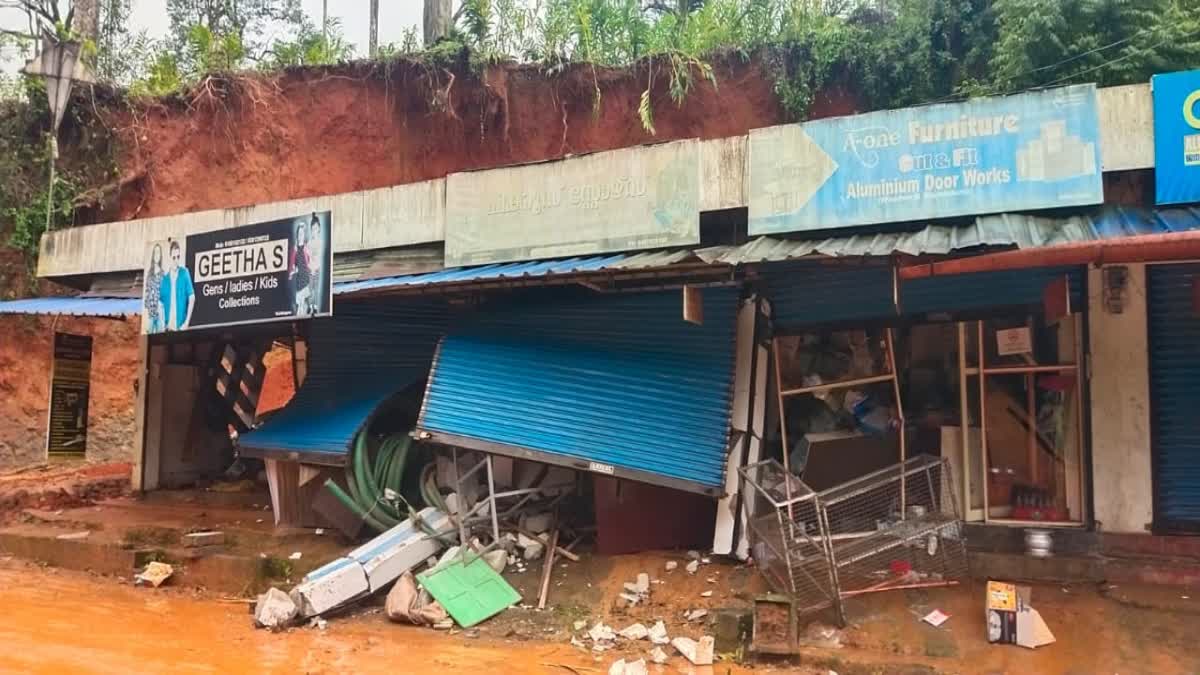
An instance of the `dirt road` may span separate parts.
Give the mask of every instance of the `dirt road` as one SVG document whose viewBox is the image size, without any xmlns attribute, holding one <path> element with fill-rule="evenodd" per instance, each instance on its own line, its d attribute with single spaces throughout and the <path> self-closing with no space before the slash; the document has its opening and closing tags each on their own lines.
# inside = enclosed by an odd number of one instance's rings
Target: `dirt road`
<svg viewBox="0 0 1200 675">
<path fill-rule="evenodd" d="M 174 590 L 136 588 L 110 580 L 25 566 L 9 561 L 0 564 L 0 672 L 6 673 L 335 673 L 462 672 L 499 674 L 516 672 L 569 674 L 568 670 L 540 665 L 547 662 L 599 670 L 601 665 L 567 645 L 517 645 L 447 636 L 425 629 L 386 625 L 378 615 L 330 623 L 326 631 L 304 628 L 276 635 L 253 629 L 245 604 L 227 603 Z"/>
</svg>

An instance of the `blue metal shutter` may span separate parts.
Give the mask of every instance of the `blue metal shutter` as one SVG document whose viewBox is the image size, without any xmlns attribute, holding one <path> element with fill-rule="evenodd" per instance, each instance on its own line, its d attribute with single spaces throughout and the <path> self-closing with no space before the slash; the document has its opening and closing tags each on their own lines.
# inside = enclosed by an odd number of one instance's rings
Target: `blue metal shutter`
<svg viewBox="0 0 1200 675">
<path fill-rule="evenodd" d="M 462 446 L 606 472 L 654 483 L 709 493 L 722 486 L 729 432 L 734 353 L 737 288 L 705 288 L 703 325 L 683 322 L 680 291 L 606 295 L 487 307 L 452 329 L 439 348 L 418 427 L 438 440 Z"/>
<path fill-rule="evenodd" d="M 893 298 L 893 271 L 890 265 L 824 265 L 808 262 L 767 264 L 762 267 L 766 297 L 772 302 L 772 313 L 776 327 L 784 331 L 816 324 L 894 318 L 896 314 Z"/>
<path fill-rule="evenodd" d="M 1200 531 L 1200 320 L 1193 305 L 1193 282 L 1200 277 L 1200 264 L 1148 265 L 1147 270 L 1152 439 L 1155 456 L 1155 526 L 1164 530 Z"/>
<path fill-rule="evenodd" d="M 926 278 L 905 281 L 900 284 L 900 303 L 902 313 L 907 316 L 920 315 L 937 312 L 963 311 L 995 307 L 1041 305 L 1043 300 L 1043 291 L 1047 284 L 1065 275 L 1069 276 L 1072 311 L 1081 311 L 1086 302 L 1086 276 L 1083 266 L 1021 269 Z"/>
<path fill-rule="evenodd" d="M 309 371 L 305 381 L 292 400 L 258 429 L 240 438 L 240 447 L 261 452 L 288 451 L 331 454 L 337 462 L 348 450 L 354 437 L 383 403 L 427 375 L 437 341 L 444 332 L 448 320 L 445 303 L 420 300 L 389 301 L 341 301 L 336 304 L 334 317 L 313 321 L 309 337 Z"/>
</svg>

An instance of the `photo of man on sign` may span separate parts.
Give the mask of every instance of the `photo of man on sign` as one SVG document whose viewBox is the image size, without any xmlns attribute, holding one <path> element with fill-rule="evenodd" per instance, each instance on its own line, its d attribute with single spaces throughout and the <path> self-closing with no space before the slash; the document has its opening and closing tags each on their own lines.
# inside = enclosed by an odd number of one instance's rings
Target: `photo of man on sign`
<svg viewBox="0 0 1200 675">
<path fill-rule="evenodd" d="M 183 263 L 184 252 L 179 241 L 171 238 L 168 242 L 167 270 L 161 279 L 158 303 L 158 313 L 166 331 L 187 330 L 194 309 L 195 297 L 191 274 Z"/>
</svg>

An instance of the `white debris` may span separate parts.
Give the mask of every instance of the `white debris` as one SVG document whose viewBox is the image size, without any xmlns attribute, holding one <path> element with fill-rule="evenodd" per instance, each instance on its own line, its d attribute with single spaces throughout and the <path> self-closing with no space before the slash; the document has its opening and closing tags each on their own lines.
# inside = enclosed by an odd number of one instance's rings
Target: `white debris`
<svg viewBox="0 0 1200 675">
<path fill-rule="evenodd" d="M 535 534 L 542 534 L 550 530 L 553 523 L 554 517 L 553 513 L 547 512 L 543 513 L 523 516 L 521 520 L 521 527 L 526 530 Z"/>
<path fill-rule="evenodd" d="M 667 631 L 663 622 L 659 620 L 648 630 L 648 636 L 651 642 L 657 645 L 664 645 L 670 643 L 670 639 L 668 636 Z"/>
<path fill-rule="evenodd" d="M 574 622 L 573 627 L 574 631 L 580 631 L 584 629 L 587 624 L 587 620 L 579 620 Z"/>
<path fill-rule="evenodd" d="M 620 593 L 618 597 L 624 600 L 631 606 L 635 606 L 641 599 L 640 595 L 624 592 Z"/>
<path fill-rule="evenodd" d="M 629 593 L 638 594 L 641 592 L 637 584 L 632 582 L 624 582 L 623 586 L 625 590 L 629 592 Z"/>
<path fill-rule="evenodd" d="M 685 620 L 692 622 L 703 618 L 708 615 L 708 610 L 704 609 L 694 609 L 696 610 L 691 610 L 685 613 Z"/>
<path fill-rule="evenodd" d="M 650 654 L 651 660 L 656 664 L 665 664 L 668 659 L 668 654 L 660 647 L 655 647 Z"/>
<path fill-rule="evenodd" d="M 302 557 L 302 552 L 297 551 L 292 553 L 289 556 L 289 560 L 300 560 Z"/>
<path fill-rule="evenodd" d="M 447 549 L 436 562 L 435 567 L 439 567 L 454 559 L 461 552 L 461 546 L 455 545 Z"/>
<path fill-rule="evenodd" d="M 586 645 L 580 640 L 576 637 L 572 636 L 570 640 L 570 645 L 580 648 L 586 648 Z"/>
<path fill-rule="evenodd" d="M 146 565 L 143 571 L 134 577 L 136 585 L 150 585 L 156 588 L 160 586 L 163 582 L 173 574 L 173 566 L 163 562 L 152 561 Z"/>
<path fill-rule="evenodd" d="M 683 637 L 678 637 L 671 641 L 671 645 L 693 664 L 702 666 L 713 664 L 714 640 L 711 636 L 704 636 L 698 641 Z"/>
<path fill-rule="evenodd" d="M 275 630 L 287 627 L 297 615 L 299 610 L 292 598 L 287 593 L 275 588 L 271 588 L 265 593 L 258 596 L 255 607 L 254 616 L 255 624 L 259 627 Z"/>
<path fill-rule="evenodd" d="M 645 662 L 643 659 L 627 663 L 623 658 L 611 664 L 609 671 L 609 675 L 646 675 L 648 673 Z"/>
<path fill-rule="evenodd" d="M 710 558 L 706 557 L 700 558 L 700 562 L 705 565 L 707 565 L 711 563 L 711 562 Z"/>
<path fill-rule="evenodd" d="M 308 624 L 309 628 L 315 628 L 321 631 L 326 630 L 327 626 L 327 622 L 323 617 L 317 616 L 312 619 Z"/>
<path fill-rule="evenodd" d="M 523 556 L 526 561 L 533 561 L 541 558 L 545 550 L 545 544 L 541 541 L 519 533 L 517 537 L 517 546 L 523 550 Z"/>
<path fill-rule="evenodd" d="M 645 594 L 649 593 L 650 587 L 650 578 L 648 574 L 643 572 L 638 574 L 635 586 L 635 591 L 640 594 Z"/>
<path fill-rule="evenodd" d="M 483 554 L 483 557 L 489 566 L 498 573 L 502 573 L 508 564 L 509 558 L 508 553 L 502 549 L 496 549 Z"/>
<path fill-rule="evenodd" d="M 62 540 L 79 540 L 87 538 L 90 534 L 89 530 L 59 535 L 55 539 Z"/>
<path fill-rule="evenodd" d="M 710 577 L 706 579 L 707 583 L 713 584 L 717 583 L 717 579 L 714 577 Z"/>
<path fill-rule="evenodd" d="M 678 566 L 678 561 L 667 561 L 665 564 L 665 569 L 669 572 L 675 570 Z"/>
<path fill-rule="evenodd" d="M 690 550 L 687 554 L 688 558 L 692 560 L 699 560 L 701 556 L 699 552 L 694 550 Z"/>
<path fill-rule="evenodd" d="M 706 598 L 712 597 L 713 593 L 712 589 L 701 593 L 700 596 Z"/>
<path fill-rule="evenodd" d="M 642 623 L 634 623 L 619 632 L 619 635 L 623 638 L 630 640 L 639 640 L 647 638 L 649 634 L 648 630 Z"/>
<path fill-rule="evenodd" d="M 597 622 L 588 632 L 588 636 L 594 641 L 602 642 L 603 641 L 612 641 L 616 639 L 616 634 L 614 630 L 602 622 Z"/>
<path fill-rule="evenodd" d="M 699 561 L 693 560 L 686 565 L 685 570 L 690 574 L 695 574 L 699 567 Z"/>
</svg>

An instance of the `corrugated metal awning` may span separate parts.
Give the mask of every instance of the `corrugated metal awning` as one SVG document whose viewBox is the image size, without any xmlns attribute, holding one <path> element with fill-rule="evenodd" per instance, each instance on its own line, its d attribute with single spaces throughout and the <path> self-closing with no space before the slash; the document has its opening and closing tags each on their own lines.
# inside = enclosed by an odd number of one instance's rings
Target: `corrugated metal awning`
<svg viewBox="0 0 1200 675">
<path fill-rule="evenodd" d="M 126 318 L 140 315 L 142 302 L 140 298 L 76 296 L 52 296 L 48 297 L 32 298 L 0 302 L 0 314 L 29 315 L 60 315 L 88 317 Z"/>
<path fill-rule="evenodd" d="M 972 224 L 959 226 L 929 225 L 915 231 L 865 234 L 809 239 L 783 239 L 772 237 L 761 237 L 738 247 L 717 247 L 695 251 L 696 255 L 707 262 L 736 265 L 760 262 L 777 262 L 809 257 L 887 257 L 895 254 L 914 255 L 940 255 L 982 247 L 1015 247 L 1021 249 L 1138 235 L 1184 231 L 1200 229 L 1200 207 L 1156 210 L 1114 206 L 1093 214 L 1059 218 L 1051 218 L 1022 214 L 1000 214 L 977 217 Z"/>
</svg>

